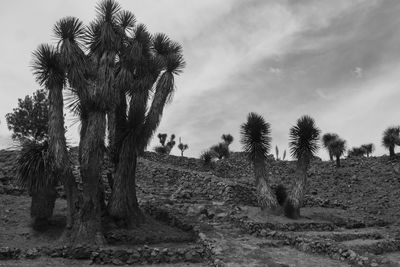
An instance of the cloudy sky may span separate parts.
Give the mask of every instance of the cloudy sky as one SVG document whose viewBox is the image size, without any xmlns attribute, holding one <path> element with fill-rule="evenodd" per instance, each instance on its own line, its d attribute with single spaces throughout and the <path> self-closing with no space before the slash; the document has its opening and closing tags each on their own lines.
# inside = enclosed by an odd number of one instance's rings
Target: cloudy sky
<svg viewBox="0 0 400 267">
<path fill-rule="evenodd" d="M 164 32 L 183 45 L 187 67 L 177 82 L 177 89 L 173 102 L 166 108 L 159 132 L 174 133 L 190 146 L 187 155 L 197 157 L 201 151 L 218 142 L 222 133 L 230 133 L 235 137 L 232 150 L 240 150 L 239 128 L 249 112 L 253 111 L 263 115 L 272 125 L 273 146 L 277 145 L 281 151 L 287 148 L 289 129 L 301 115 L 308 114 L 314 117 L 322 132 L 335 132 L 347 140 L 349 148 L 368 142 L 375 142 L 377 155 L 386 153 L 380 144 L 381 134 L 387 126 L 400 124 L 400 15 L 400 2 L 396 0 L 304 0 L 300 1 L 234 0 L 217 1 L 213 0 L 119 0 L 122 7 L 135 13 L 138 21 L 147 25 L 151 32 Z M 52 0 L 44 1 L 16 0 L 3 3 L 0 10 L 0 23 L 2 27 L 0 71 L 0 149 L 11 145 L 4 115 L 16 106 L 17 98 L 30 94 L 39 87 L 35 82 L 30 69 L 31 53 L 42 42 L 53 42 L 51 29 L 57 20 L 65 16 L 77 16 L 87 24 L 94 17 L 96 1 L 72 1 Z M 78 140 L 77 127 L 72 125 L 67 133 L 69 142 L 75 144 Z M 326 152 L 321 150 L 319 154 L 326 159 Z M 70 117 L 66 122 L 68 127 L 73 121 Z"/>
</svg>

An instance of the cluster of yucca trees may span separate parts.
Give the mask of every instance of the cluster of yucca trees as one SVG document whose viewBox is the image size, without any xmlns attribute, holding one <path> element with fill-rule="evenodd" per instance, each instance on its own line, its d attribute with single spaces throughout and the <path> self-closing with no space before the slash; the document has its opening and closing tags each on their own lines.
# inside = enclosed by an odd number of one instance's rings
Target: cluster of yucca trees
<svg viewBox="0 0 400 267">
<path fill-rule="evenodd" d="M 370 157 L 370 156 L 375 149 L 375 148 L 374 144 L 370 143 L 368 144 L 364 144 L 359 147 L 353 147 L 349 150 L 348 151 L 348 156 L 351 157 L 361 157 L 363 156 Z"/>
<path fill-rule="evenodd" d="M 329 155 L 331 162 L 335 156 L 336 162 L 337 167 L 340 167 L 340 157 L 343 156 L 346 150 L 346 141 L 334 133 L 327 133 L 322 136 L 322 140 L 323 146 L 328 150 Z M 395 147 L 400 145 L 400 126 L 393 126 L 387 128 L 383 133 L 382 142 L 382 146 L 389 150 L 389 156 L 391 159 L 395 158 Z M 353 147 L 348 150 L 348 157 L 359 157 L 364 156 L 368 157 L 374 152 L 375 148 L 374 144 L 370 143 L 362 145 L 358 147 Z"/>
<path fill-rule="evenodd" d="M 48 90 L 49 108 L 48 150 L 51 161 L 51 176 L 63 183 L 66 192 L 68 208 L 68 226 L 73 228 L 73 242 L 102 243 L 101 224 L 101 173 L 105 151 L 109 151 L 113 166 L 112 195 L 108 205 L 108 213 L 122 225 L 129 227 L 137 226 L 144 221 L 144 217 L 138 206 L 135 183 L 135 175 L 138 156 L 144 151 L 160 122 L 165 105 L 171 100 L 175 86 L 174 79 L 183 69 L 182 47 L 177 43 L 172 41 L 164 34 L 151 35 L 143 24 L 136 24 L 133 13 L 121 9 L 120 5 L 113 0 L 104 0 L 96 6 L 97 16 L 87 27 L 78 18 L 67 17 L 60 20 L 55 24 L 53 32 L 58 41 L 55 46 L 47 44 L 40 45 L 33 54 L 33 69 L 37 82 Z M 68 106 L 79 115 L 81 121 L 79 151 L 80 172 L 83 184 L 83 194 L 79 193 L 73 175 L 66 144 L 63 110 L 64 105 L 63 92 L 65 88 L 71 90 L 76 98 Z M 105 142 L 107 129 L 109 138 L 107 149 Z"/>
<path fill-rule="evenodd" d="M 300 217 L 300 209 L 302 205 L 307 182 L 307 170 L 309 169 L 311 161 L 320 146 L 318 144 L 320 132 L 312 118 L 306 115 L 299 118 L 294 126 L 290 130 L 289 134 L 290 140 L 289 145 L 291 154 L 297 161 L 295 176 L 295 184 L 290 192 L 286 197 L 286 192 L 280 188 L 276 195 L 270 187 L 270 175 L 267 164 L 267 159 L 270 148 L 271 138 L 270 134 L 271 132 L 269 123 L 265 121 L 263 117 L 255 113 L 250 113 L 245 123 L 241 125 L 241 142 L 243 145 L 244 151 L 248 153 L 249 160 L 253 163 L 258 202 L 262 210 L 275 214 L 279 214 L 283 211 L 287 217 L 296 219 Z M 284 196 L 284 199 L 278 199 Z"/>
</svg>

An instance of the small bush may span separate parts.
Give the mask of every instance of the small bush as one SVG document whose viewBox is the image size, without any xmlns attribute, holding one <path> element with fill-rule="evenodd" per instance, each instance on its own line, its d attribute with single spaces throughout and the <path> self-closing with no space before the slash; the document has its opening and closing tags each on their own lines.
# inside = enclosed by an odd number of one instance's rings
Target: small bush
<svg viewBox="0 0 400 267">
<path fill-rule="evenodd" d="M 204 165 L 211 165 L 212 161 L 216 158 L 216 153 L 215 155 L 214 151 L 208 150 L 206 151 L 205 151 L 200 155 L 200 159 L 202 160 Z"/>
</svg>

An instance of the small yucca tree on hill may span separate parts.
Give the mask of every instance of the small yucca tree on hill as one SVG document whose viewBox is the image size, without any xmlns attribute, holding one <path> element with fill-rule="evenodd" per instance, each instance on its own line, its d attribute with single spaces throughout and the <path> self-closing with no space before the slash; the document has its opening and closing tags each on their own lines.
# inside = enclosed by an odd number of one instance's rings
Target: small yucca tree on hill
<svg viewBox="0 0 400 267">
<path fill-rule="evenodd" d="M 394 158 L 395 156 L 395 147 L 396 145 L 400 145 L 400 127 L 389 127 L 384 131 L 382 141 L 382 145 L 389 150 L 389 154 L 390 158 Z"/>
<path fill-rule="evenodd" d="M 367 157 L 368 157 L 374 152 L 375 148 L 374 144 L 370 143 L 369 144 L 365 144 L 360 147 L 363 148 L 365 151 Z"/>
<path fill-rule="evenodd" d="M 188 149 L 190 147 L 186 144 L 184 144 L 180 142 L 178 145 L 178 147 L 181 151 L 181 155 L 183 158 L 183 155 L 184 151 Z"/>
<path fill-rule="evenodd" d="M 51 170 L 52 166 L 51 162 L 51 158 L 49 154 L 49 146 L 47 140 L 42 142 L 32 141 L 28 140 L 23 143 L 17 163 L 17 181 L 20 186 L 27 189 L 32 198 L 31 203 L 31 217 L 34 219 L 33 224 L 34 228 L 44 226 L 48 223 L 48 220 L 52 217 L 57 193 L 55 187 L 57 181 Z"/>
<path fill-rule="evenodd" d="M 322 136 L 322 141 L 323 147 L 327 149 L 329 154 L 330 159 L 332 162 L 334 156 L 330 148 L 330 143 L 335 140 L 338 139 L 338 135 L 334 133 L 327 133 Z"/>
<path fill-rule="evenodd" d="M 241 141 L 244 151 L 248 154 L 249 160 L 253 163 L 257 193 L 258 202 L 261 209 L 274 212 L 278 210 L 278 203 L 276 197 L 268 184 L 269 182 L 269 173 L 267 169 L 266 162 L 271 145 L 270 124 L 265 121 L 263 117 L 255 113 L 250 113 L 247 118 L 247 121 L 241 125 Z"/>
<path fill-rule="evenodd" d="M 340 167 L 340 158 L 344 153 L 346 150 L 346 141 L 340 138 L 338 138 L 336 139 L 330 143 L 330 148 L 332 152 L 332 153 L 336 159 L 336 167 Z"/>
<path fill-rule="evenodd" d="M 320 131 L 315 124 L 315 120 L 306 115 L 298 119 L 296 124 L 290 130 L 290 141 L 289 145 L 291 154 L 297 161 L 296 181 L 294 186 L 285 202 L 284 210 L 287 217 L 295 219 L 300 218 L 300 209 L 302 205 L 307 181 L 307 171 L 309 168 L 311 160 L 315 155 L 319 147 L 318 143 L 319 139 Z"/>
</svg>

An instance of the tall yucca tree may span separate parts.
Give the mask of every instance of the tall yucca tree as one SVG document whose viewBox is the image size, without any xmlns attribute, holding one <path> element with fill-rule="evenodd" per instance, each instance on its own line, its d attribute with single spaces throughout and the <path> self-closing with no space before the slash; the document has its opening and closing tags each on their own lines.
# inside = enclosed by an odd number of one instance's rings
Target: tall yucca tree
<svg viewBox="0 0 400 267">
<path fill-rule="evenodd" d="M 86 65 L 86 56 L 83 50 L 83 41 L 85 37 L 85 28 L 79 19 L 72 17 L 67 17 L 59 20 L 55 25 L 53 29 L 53 33 L 57 39 L 57 50 L 59 54 L 60 61 L 64 68 L 64 72 L 68 83 L 73 92 L 79 97 L 78 105 L 75 102 L 75 112 L 77 109 L 81 119 L 81 137 L 86 130 L 87 120 L 87 107 L 85 104 L 85 99 L 87 83 L 85 79 Z M 77 188 L 75 178 L 72 174 L 72 170 L 69 168 L 67 179 L 65 183 L 65 189 L 67 200 L 67 206 L 69 223 L 72 227 L 77 221 L 79 201 Z M 79 146 L 79 162 L 81 158 L 81 146 Z"/>
<path fill-rule="evenodd" d="M 101 207 L 100 203 L 101 193 L 99 189 L 101 182 L 101 172 L 105 148 L 106 113 L 114 108 L 115 102 L 114 77 L 116 58 L 122 42 L 121 37 L 122 33 L 120 7 L 117 3 L 111 0 L 106 0 L 99 3 L 96 8 L 97 14 L 96 18 L 86 29 L 77 18 L 68 17 L 61 20 L 56 24 L 54 31 L 59 40 L 58 47 L 68 77 L 68 81 L 78 98 L 74 106 L 79 112 L 82 121 L 80 137 L 79 154 L 80 168 L 83 185 L 83 199 L 78 218 L 78 222 L 75 233 L 75 242 L 103 243 L 101 232 Z"/>
<path fill-rule="evenodd" d="M 144 218 L 138 206 L 136 194 L 135 178 L 137 159 L 138 155 L 146 148 L 159 124 L 166 104 L 171 100 L 175 87 L 175 76 L 181 73 L 185 63 L 181 54 L 182 50 L 179 44 L 172 42 L 165 34 L 157 34 L 153 39 L 143 25 L 138 25 L 135 30 L 126 50 L 128 54 L 124 54 L 120 63 L 123 70 L 119 71 L 125 75 L 121 79 L 132 80 L 127 90 L 131 97 L 125 131 L 122 135 L 118 164 L 115 172 L 114 187 L 109 210 L 111 215 L 121 221 L 128 227 L 133 227 L 143 222 Z M 149 109 L 147 105 L 152 89 L 154 92 Z M 129 61 L 134 60 L 133 64 L 126 64 L 123 60 Z"/>
<path fill-rule="evenodd" d="M 67 226 L 71 228 L 73 220 L 73 198 L 71 188 L 75 182 L 71 167 L 66 144 L 63 109 L 64 105 L 62 91 L 65 84 L 65 69 L 60 55 L 54 47 L 46 44 L 39 46 L 37 50 L 33 52 L 33 63 L 32 68 L 37 82 L 48 90 L 49 108 L 48 122 L 49 154 L 52 159 L 52 163 L 53 175 L 63 182 L 66 190 L 68 201 L 68 207 Z"/>
<path fill-rule="evenodd" d="M 390 158 L 394 158 L 395 156 L 395 147 L 396 145 L 400 145 L 400 127 L 389 127 L 384 131 L 382 141 L 382 145 L 389 150 L 389 154 Z"/>
<path fill-rule="evenodd" d="M 330 160 L 333 161 L 333 156 L 334 156 L 329 146 L 331 142 L 337 139 L 338 139 L 338 135 L 334 133 L 327 133 L 322 136 L 322 143 L 323 147 L 327 149 L 329 154 Z"/>
<path fill-rule="evenodd" d="M 276 197 L 272 191 L 268 184 L 270 179 L 267 167 L 266 162 L 271 145 L 270 128 L 270 124 L 265 121 L 263 117 L 255 113 L 250 113 L 247 118 L 247 121 L 241 125 L 241 141 L 244 151 L 247 152 L 249 159 L 253 164 L 258 203 L 262 210 L 275 212 L 278 207 L 278 203 Z"/>
<path fill-rule="evenodd" d="M 330 142 L 329 147 L 333 155 L 336 159 L 336 167 L 340 167 L 341 166 L 340 162 L 340 158 L 344 153 L 346 150 L 346 141 L 340 138 L 338 138 Z"/>
<path fill-rule="evenodd" d="M 307 182 L 307 171 L 309 168 L 311 160 L 315 154 L 319 147 L 318 143 L 319 139 L 320 131 L 315 124 L 314 119 L 306 115 L 299 118 L 296 124 L 290 130 L 290 142 L 289 144 L 291 156 L 297 160 L 296 181 L 294 186 L 286 200 L 284 210 L 287 217 L 295 219 L 300 218 L 300 209 L 302 205 Z"/>
<path fill-rule="evenodd" d="M 87 69 L 86 86 L 85 90 L 87 97 L 83 103 L 87 108 L 87 119 L 85 128 L 85 132 L 81 135 L 81 141 L 80 145 L 81 153 L 81 168 L 80 168 L 83 184 L 83 201 L 79 216 L 80 220 L 78 228 L 76 232 L 75 242 L 86 242 L 103 243 L 101 224 L 101 205 L 100 201 L 102 193 L 100 189 L 101 179 L 101 173 L 105 149 L 106 113 L 113 108 L 115 96 L 114 88 L 113 87 L 116 56 L 120 46 L 120 29 L 118 25 L 118 14 L 120 7 L 117 3 L 111 0 L 106 0 L 101 2 L 96 8 L 97 14 L 95 21 L 91 23 L 87 30 L 86 34 L 88 51 L 88 61 L 90 65 Z"/>
</svg>

